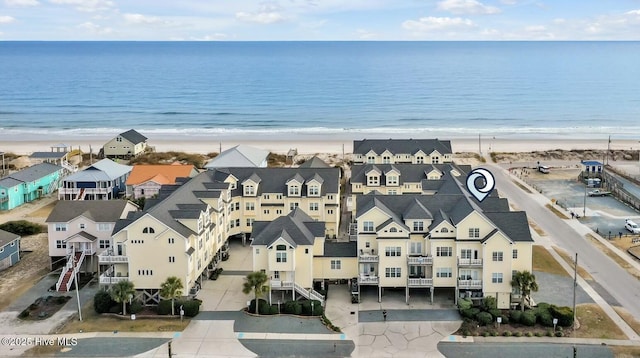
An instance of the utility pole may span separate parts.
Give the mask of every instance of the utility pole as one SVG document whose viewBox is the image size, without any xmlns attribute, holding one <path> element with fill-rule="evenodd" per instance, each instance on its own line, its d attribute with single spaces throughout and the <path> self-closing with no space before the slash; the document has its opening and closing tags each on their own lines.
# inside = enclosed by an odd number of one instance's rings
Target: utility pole
<svg viewBox="0 0 640 358">
<path fill-rule="evenodd" d="M 479 134 L 478 139 L 479 149 L 479 153 L 482 157 L 481 142 L 481 134 Z"/>
<path fill-rule="evenodd" d="M 574 275 L 573 296 L 573 326 L 574 334 L 575 336 L 575 332 L 576 312 L 576 297 L 577 277 L 578 257 L 578 253 L 575 254 L 574 271 Z"/>
<path fill-rule="evenodd" d="M 78 308 L 79 320 L 82 321 L 82 314 L 81 310 L 82 308 L 80 303 L 79 288 L 78 281 L 79 277 L 79 273 L 77 270 L 77 261 L 75 257 L 75 251 L 73 255 L 74 264 L 73 267 L 74 272 L 74 276 L 76 292 Z"/>
<path fill-rule="evenodd" d="M 610 149 L 611 137 L 612 136 L 609 136 L 608 141 L 607 151 L 606 156 L 606 163 L 608 166 L 608 161 Z"/>
</svg>

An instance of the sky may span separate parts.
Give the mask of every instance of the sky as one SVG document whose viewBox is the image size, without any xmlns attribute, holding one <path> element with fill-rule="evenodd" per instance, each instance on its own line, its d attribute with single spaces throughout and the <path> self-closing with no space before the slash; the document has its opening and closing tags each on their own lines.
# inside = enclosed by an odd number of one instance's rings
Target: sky
<svg viewBox="0 0 640 358">
<path fill-rule="evenodd" d="M 262 1 L 234 0 L 28 0 L 0 0 L 0 40 L 37 40 L 48 41 L 71 40 L 236 41 L 341 41 L 364 40 L 400 41 L 415 40 L 640 40 L 640 0 L 378 0 L 284 0 Z"/>
</svg>

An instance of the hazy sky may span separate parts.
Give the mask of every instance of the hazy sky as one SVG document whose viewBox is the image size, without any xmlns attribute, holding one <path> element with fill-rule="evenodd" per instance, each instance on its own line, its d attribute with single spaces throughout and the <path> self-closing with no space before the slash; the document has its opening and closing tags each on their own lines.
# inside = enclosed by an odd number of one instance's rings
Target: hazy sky
<svg viewBox="0 0 640 358">
<path fill-rule="evenodd" d="M 424 0 L 277 0 L 273 1 L 217 0 L 201 1 L 187 0 L 0 0 L 0 40 L 287 40 L 640 40 L 640 0 Z"/>
</svg>

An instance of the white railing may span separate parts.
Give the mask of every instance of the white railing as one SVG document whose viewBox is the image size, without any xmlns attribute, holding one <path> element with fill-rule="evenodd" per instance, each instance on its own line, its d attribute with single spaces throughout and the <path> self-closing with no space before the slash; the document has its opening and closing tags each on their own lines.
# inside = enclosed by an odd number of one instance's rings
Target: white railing
<svg viewBox="0 0 640 358">
<path fill-rule="evenodd" d="M 121 281 L 125 281 L 129 279 L 129 277 L 127 276 L 121 276 L 117 277 L 107 276 L 101 275 L 99 280 L 100 284 L 114 284 Z"/>
<path fill-rule="evenodd" d="M 482 266 L 482 259 L 466 259 L 458 258 L 458 265 L 461 266 Z"/>
<path fill-rule="evenodd" d="M 364 275 L 360 275 L 359 278 L 359 283 L 362 284 L 378 284 L 379 282 L 379 278 L 378 276 Z"/>
<path fill-rule="evenodd" d="M 378 262 L 379 261 L 379 257 L 378 255 L 366 254 L 360 254 L 359 257 L 359 262 L 372 263 Z"/>
<path fill-rule="evenodd" d="M 461 288 L 482 288 L 482 280 L 458 280 L 458 287 Z"/>
<path fill-rule="evenodd" d="M 294 285 L 295 284 L 291 281 L 285 281 L 275 280 L 271 280 L 271 282 L 270 284 L 272 288 L 280 288 L 291 289 Z"/>
<path fill-rule="evenodd" d="M 72 269 L 73 265 L 72 261 L 68 259 L 66 264 L 63 268 L 60 276 L 56 284 L 56 291 L 59 291 L 63 280 L 68 270 Z"/>
<path fill-rule="evenodd" d="M 70 195 L 80 194 L 83 189 L 85 194 L 107 194 L 110 192 L 111 188 L 68 188 L 60 187 L 59 189 L 59 193 L 62 194 L 72 194 Z"/>
<path fill-rule="evenodd" d="M 88 256 L 95 254 L 95 249 L 92 247 L 88 247 L 90 248 L 85 248 L 83 251 L 83 253 L 86 255 L 90 255 Z"/>
<path fill-rule="evenodd" d="M 433 257 L 431 256 L 407 256 L 407 261 L 409 265 L 432 265 L 433 263 Z"/>
<path fill-rule="evenodd" d="M 324 306 L 324 298 L 323 296 L 312 289 L 308 290 L 298 284 L 294 282 L 293 285 L 295 290 L 299 293 L 304 297 L 308 299 L 316 300 L 320 301 L 323 306 Z"/>
<path fill-rule="evenodd" d="M 320 301 L 324 306 L 324 296 L 319 293 L 312 288 L 309 291 L 309 293 L 312 299 Z"/>
<path fill-rule="evenodd" d="M 128 263 L 129 259 L 128 260 L 128 256 L 120 255 L 112 255 L 106 254 L 108 255 L 98 255 L 99 264 L 100 263 Z"/>
<path fill-rule="evenodd" d="M 431 278 L 408 278 L 408 286 L 411 287 L 429 287 L 433 286 L 433 279 Z"/>
</svg>

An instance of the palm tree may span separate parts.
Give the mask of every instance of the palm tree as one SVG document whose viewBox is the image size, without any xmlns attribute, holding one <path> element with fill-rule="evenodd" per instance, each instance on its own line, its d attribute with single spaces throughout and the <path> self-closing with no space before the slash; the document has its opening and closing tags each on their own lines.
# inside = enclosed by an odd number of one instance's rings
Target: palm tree
<svg viewBox="0 0 640 358">
<path fill-rule="evenodd" d="M 537 292 L 539 288 L 536 280 L 535 275 L 530 272 L 525 270 L 526 271 L 517 271 L 514 275 L 511 282 L 511 287 L 519 289 L 521 296 L 521 303 L 520 301 L 521 310 L 524 311 L 524 306 L 525 298 L 529 299 L 530 294 L 533 290 L 533 292 Z"/>
<path fill-rule="evenodd" d="M 263 272 L 259 271 L 250 273 L 245 277 L 245 281 L 243 284 L 243 293 L 250 294 L 253 290 L 255 299 L 255 313 L 259 315 L 258 304 L 258 297 L 268 291 L 269 286 L 267 285 L 268 279 L 267 275 Z"/>
<path fill-rule="evenodd" d="M 183 285 L 180 278 L 173 276 L 166 278 L 166 281 L 161 284 L 160 295 L 165 298 L 171 299 L 172 303 L 171 308 L 171 312 L 173 316 L 174 313 L 175 298 L 180 297 L 182 294 Z"/>
<path fill-rule="evenodd" d="M 122 303 L 123 307 L 123 315 L 126 315 L 126 304 L 128 300 L 132 297 L 135 292 L 134 285 L 131 281 L 125 280 L 124 281 L 120 281 L 115 284 L 111 287 L 111 296 L 113 300 L 119 303 Z"/>
</svg>

